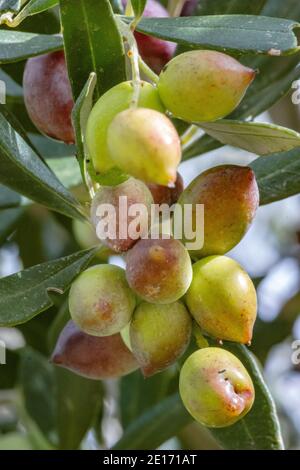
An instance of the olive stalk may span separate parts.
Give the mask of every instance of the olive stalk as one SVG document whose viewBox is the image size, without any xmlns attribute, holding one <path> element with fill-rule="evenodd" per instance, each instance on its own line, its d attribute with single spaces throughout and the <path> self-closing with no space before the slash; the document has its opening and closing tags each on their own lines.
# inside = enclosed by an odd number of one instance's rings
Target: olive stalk
<svg viewBox="0 0 300 470">
<path fill-rule="evenodd" d="M 125 43 L 127 44 L 128 48 L 127 56 L 129 59 L 131 67 L 131 72 L 133 87 L 133 93 L 130 108 L 136 108 L 138 104 L 140 93 L 141 87 L 141 83 L 139 67 L 139 54 L 137 44 L 134 35 L 135 22 L 128 25 L 123 22 L 119 17 L 116 17 L 118 26 Z"/>
</svg>

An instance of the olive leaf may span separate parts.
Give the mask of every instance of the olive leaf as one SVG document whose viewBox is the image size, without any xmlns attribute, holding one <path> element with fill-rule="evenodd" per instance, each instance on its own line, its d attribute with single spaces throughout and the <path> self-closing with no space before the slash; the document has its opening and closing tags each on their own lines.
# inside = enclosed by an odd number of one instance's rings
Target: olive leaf
<svg viewBox="0 0 300 470">
<path fill-rule="evenodd" d="M 97 80 L 96 74 L 92 72 L 89 77 L 88 80 L 80 94 L 76 102 L 72 112 L 72 118 L 73 126 L 75 131 L 75 135 L 77 147 L 77 159 L 79 163 L 80 168 L 83 180 L 85 180 L 85 149 L 84 144 L 85 134 L 88 117 L 92 108 L 93 102 L 93 96 Z"/>
<path fill-rule="evenodd" d="M 192 418 L 184 408 L 178 394 L 174 394 L 154 406 L 141 415 L 127 427 L 125 432 L 121 439 L 116 444 L 112 450 L 128 450 L 149 449 L 153 450 L 170 438 L 175 435 L 186 425 L 192 421 Z"/>
<path fill-rule="evenodd" d="M 27 59 L 27 58 L 62 49 L 63 45 L 63 41 L 61 35 L 54 35 L 38 34 L 27 32 L 22 32 L 11 30 L 10 31 L 4 30 L 0 30 L 0 64 L 4 64 Z"/>
<path fill-rule="evenodd" d="M 121 398 L 120 402 L 121 410 L 121 420 L 124 430 L 142 414 L 149 409 L 156 405 L 166 397 L 175 393 L 178 386 L 178 371 L 176 366 L 168 368 L 168 369 L 145 380 L 140 370 L 130 374 L 122 378 L 120 388 Z"/>
<path fill-rule="evenodd" d="M 135 15 L 137 18 L 140 18 L 143 14 L 147 1 L 148 0 L 131 0 L 131 4 Z"/>
<path fill-rule="evenodd" d="M 4 243 L 9 235 L 13 232 L 23 214 L 24 210 L 23 208 L 17 207 L 18 208 L 13 208 L 0 211 L 0 245 Z"/>
<path fill-rule="evenodd" d="M 300 191 L 300 148 L 289 151 L 272 155 L 266 158 L 260 158 L 251 163 L 251 166 L 255 173 L 259 188 L 260 194 L 260 204 L 263 205 L 286 198 L 299 193 Z"/>
<path fill-rule="evenodd" d="M 52 209 L 74 218 L 82 218 L 84 217 L 79 203 L 59 181 L 51 170 L 35 151 L 22 129 L 13 127 L 12 122 L 17 125 L 15 119 L 9 121 L 3 104 L 0 107 L 0 182 L 14 190 L 16 190 L 27 197 Z"/>
<path fill-rule="evenodd" d="M 198 2 L 196 13 L 198 15 L 206 15 L 241 14 L 259 14 L 268 0 L 243 0 L 242 2 L 239 0 L 201 0 L 201 2 Z"/>
<path fill-rule="evenodd" d="M 53 305 L 53 299 L 50 298 L 49 293 L 56 293 L 62 294 L 68 289 L 73 280 L 81 271 L 85 269 L 95 254 L 96 248 L 78 252 L 63 258 L 37 265 L 7 277 L 0 279 L 0 326 L 12 326 L 24 323 Z"/>
<path fill-rule="evenodd" d="M 57 368 L 49 363 L 48 359 L 44 357 L 36 351 L 28 347 L 21 353 L 20 376 L 20 387 L 25 409 L 28 416 L 36 425 L 53 447 L 70 450 L 77 449 L 85 435 L 92 425 L 102 403 L 102 382 L 89 380 L 62 369 Z"/>
<path fill-rule="evenodd" d="M 49 166 L 53 172 L 64 186 L 64 187 L 69 188 L 75 187 L 82 183 L 82 180 L 79 166 L 77 162 L 74 158 L 70 157 L 59 157 L 57 158 L 50 158 L 46 159 Z"/>
<path fill-rule="evenodd" d="M 146 34 L 192 47 L 211 49 L 229 52 L 264 54 L 272 55 L 276 56 L 294 53 L 299 50 L 297 38 L 293 29 L 300 27 L 296 21 L 284 19 L 250 15 L 212 15 L 200 17 L 162 18 L 143 18 L 137 26 L 137 30 Z"/>
<path fill-rule="evenodd" d="M 91 72 L 95 72 L 97 77 L 97 83 L 95 89 L 95 96 L 99 97 L 107 90 L 113 86 L 126 79 L 125 60 L 125 56 L 122 39 L 116 24 L 112 8 L 108 0 L 67 0 L 60 0 L 60 7 L 67 63 L 74 99 L 77 99 L 85 85 L 89 77 Z"/>
<path fill-rule="evenodd" d="M 21 199 L 19 194 L 2 185 L 0 185 L 0 209 L 14 208 L 20 205 Z"/>
<path fill-rule="evenodd" d="M 81 377 L 65 369 L 55 367 L 56 401 L 56 409 L 59 449 L 66 450 L 78 449 L 82 440 L 95 421 L 101 410 L 103 402 L 103 389 L 102 382 Z"/>
<path fill-rule="evenodd" d="M 204 130 L 207 134 L 216 139 L 225 145 L 231 145 L 259 155 L 267 155 L 278 152 L 290 150 L 300 146 L 300 134 L 290 129 L 268 123 L 252 122 L 237 121 L 226 119 L 210 123 L 195 123 Z"/>
</svg>

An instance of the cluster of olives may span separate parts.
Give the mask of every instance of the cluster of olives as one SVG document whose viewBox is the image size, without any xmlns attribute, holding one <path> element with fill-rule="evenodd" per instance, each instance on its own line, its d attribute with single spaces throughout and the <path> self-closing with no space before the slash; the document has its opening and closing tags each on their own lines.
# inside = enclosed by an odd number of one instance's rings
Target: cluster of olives
<svg viewBox="0 0 300 470">
<path fill-rule="evenodd" d="M 188 250 L 185 245 L 186 240 L 162 236 L 157 239 L 143 237 L 119 236 L 119 231 L 101 240 L 108 253 L 117 253 L 125 257 L 126 269 L 110 264 L 94 265 L 80 274 L 72 284 L 69 295 L 69 309 L 72 318 L 62 331 L 52 357 L 53 362 L 89 378 L 102 379 L 123 376 L 139 368 L 146 377 L 162 371 L 177 361 L 190 345 L 194 322 L 208 337 L 246 344 L 250 343 L 257 310 L 256 292 L 251 279 L 238 263 L 224 255 L 240 242 L 254 219 L 260 196 L 252 168 L 233 165 L 218 166 L 201 173 L 185 190 L 181 177 L 177 171 L 181 158 L 180 138 L 172 121 L 173 116 L 188 122 L 214 121 L 231 113 L 241 101 L 256 73 L 231 57 L 215 51 L 197 50 L 181 54 L 169 61 L 174 51 L 168 44 L 168 53 L 159 55 L 155 47 L 164 42 L 137 34 L 141 54 L 156 71 L 163 66 L 157 85 L 141 80 L 138 106 L 132 106 L 134 82 L 128 81 L 116 85 L 99 98 L 90 113 L 86 130 L 86 146 L 95 174 L 105 174 L 116 167 L 129 177 L 116 186 L 100 186 L 91 203 L 92 234 L 87 227 L 75 226 L 79 241 L 88 237 L 88 244 L 94 244 L 99 217 L 97 209 L 101 204 L 111 204 L 120 216 L 120 198 L 126 196 L 129 208 L 138 202 L 146 208 L 143 216 L 149 223 L 152 204 L 204 205 L 204 243 L 201 248 Z M 196 420 L 208 426 L 219 427 L 231 425 L 250 411 L 254 398 L 254 387 L 248 372 L 237 358 L 221 347 L 205 347 L 190 355 L 181 367 L 179 388 L 184 405 Z M 70 116 L 73 104 L 63 53 L 59 52 L 29 60 L 25 69 L 24 94 L 28 112 L 39 129 L 48 135 L 67 142 L 75 141 Z M 44 96 L 45 86 L 52 91 Z M 134 220 L 128 216 L 128 225 Z"/>
</svg>

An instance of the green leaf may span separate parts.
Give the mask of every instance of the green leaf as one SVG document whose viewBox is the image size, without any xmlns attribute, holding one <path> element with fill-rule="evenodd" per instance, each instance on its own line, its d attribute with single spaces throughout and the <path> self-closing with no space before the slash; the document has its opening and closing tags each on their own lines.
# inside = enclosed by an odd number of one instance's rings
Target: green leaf
<svg viewBox="0 0 300 470">
<path fill-rule="evenodd" d="M 287 18 L 299 21 L 300 19 L 300 5 L 298 0 L 284 0 L 286 1 L 278 0 L 268 0 L 262 12 L 263 15 L 272 17 Z"/>
<path fill-rule="evenodd" d="M 260 192 L 260 204 L 263 205 L 283 199 L 294 195 L 300 193 L 300 149 L 299 148 L 290 151 L 272 155 L 267 158 L 261 158 L 257 159 L 250 165 L 255 172 Z"/>
<path fill-rule="evenodd" d="M 8 450 L 15 451 L 16 449 L 21 450 L 34 450 L 32 443 L 28 437 L 20 432 L 12 432 L 1 435 L 0 440 L 0 450 Z"/>
<path fill-rule="evenodd" d="M 288 300 L 277 317 L 271 322 L 264 321 L 260 318 L 256 319 L 254 330 L 253 340 L 251 348 L 262 363 L 264 364 L 270 351 L 274 346 L 284 341 L 289 337 L 290 337 L 293 330 L 293 326 L 299 316 L 300 308 L 300 291 L 297 294 Z"/>
<path fill-rule="evenodd" d="M 300 78 L 300 66 L 297 65 L 300 59 L 299 53 L 296 56 L 287 58 L 287 64 L 284 65 L 283 70 L 280 67 L 280 62 L 264 58 L 265 59 L 261 65 L 260 74 L 250 88 L 245 98 L 240 105 L 229 117 L 233 119 L 245 119 L 250 117 L 252 119 L 271 107 L 274 104 L 281 98 L 288 93 L 294 81 Z M 271 72 L 276 70 L 276 62 L 277 64 L 277 73 Z"/>
<path fill-rule="evenodd" d="M 283 449 L 283 444 L 279 422 L 274 402 L 266 385 L 256 360 L 253 355 L 249 352 L 245 346 L 232 343 L 225 343 L 224 347 L 240 359 L 250 374 L 252 378 L 255 388 L 255 402 L 250 412 L 241 420 L 232 426 L 221 429 L 209 429 L 214 437 L 221 445 L 224 449 L 241 450 L 278 450 Z"/>
<path fill-rule="evenodd" d="M 58 180 L 49 168 L 34 151 L 23 135 L 22 129 L 16 129 L 12 125 L 6 118 L 7 116 L 3 115 L 4 105 L 0 105 L 0 133 L 1 137 L 0 146 L 0 182 L 14 190 L 16 190 L 27 197 L 50 208 L 73 218 L 84 218 L 79 203 Z"/>
<path fill-rule="evenodd" d="M 66 56 L 70 80 L 75 101 L 77 99 L 85 85 L 89 77 L 91 72 L 95 72 L 97 76 L 97 82 L 95 90 L 96 97 L 100 97 L 102 94 L 113 86 L 126 79 L 125 62 L 125 55 L 122 41 L 116 24 L 111 6 L 108 0 L 76 0 L 60 0 L 61 19 L 62 23 Z"/>
<path fill-rule="evenodd" d="M 20 195 L 17 193 L 2 185 L 0 185 L 0 209 L 14 208 L 20 205 Z"/>
<path fill-rule="evenodd" d="M 12 350 L 6 349 L 5 353 L 5 357 L 6 363 L 4 364 L 0 364 L 0 390 L 7 389 L 13 389 L 17 380 L 17 372 L 19 361 L 19 355 L 18 351 L 14 351 Z M 1 434 L 1 427 L 0 429 L 0 436 Z"/>
<path fill-rule="evenodd" d="M 82 183 L 82 180 L 79 166 L 77 162 L 74 158 L 70 157 L 60 157 L 58 158 L 51 158 L 47 159 L 47 163 L 53 172 L 64 186 L 65 188 L 71 188 L 76 186 Z"/>
<path fill-rule="evenodd" d="M 81 251 L 63 258 L 37 265 L 20 272 L 1 279 L 0 280 L 0 326 L 12 326 L 26 322 L 38 314 L 44 311 L 53 305 L 53 301 L 48 294 L 53 293 L 63 293 L 67 290 L 74 279 L 81 271 L 85 269 L 97 250 L 94 248 L 89 250 Z"/>
<path fill-rule="evenodd" d="M 90 75 L 88 80 L 78 98 L 73 109 L 72 114 L 72 118 L 73 126 L 75 131 L 75 135 L 77 147 L 77 160 L 78 160 L 83 180 L 85 179 L 85 150 L 84 143 L 87 120 L 93 105 L 93 96 L 97 80 L 96 74 L 93 71 Z"/>
<path fill-rule="evenodd" d="M 9 101 L 13 99 L 18 102 L 22 102 L 23 98 L 23 92 L 22 87 L 18 84 L 6 73 L 2 70 L 0 70 L 0 80 L 2 80 L 5 84 L 6 90 L 6 101 Z"/>
<path fill-rule="evenodd" d="M 51 365 L 47 359 L 32 349 L 27 347 L 21 354 L 20 379 L 20 384 L 25 408 L 27 413 L 49 441 L 57 448 L 70 450 L 77 449 L 86 433 L 92 425 L 102 403 L 103 395 L 101 382 L 86 379 Z"/>
<path fill-rule="evenodd" d="M 138 417 L 132 424 L 128 426 L 123 436 L 116 444 L 112 450 L 140 450 L 150 450 L 155 449 L 164 442 L 175 435 L 186 425 L 193 420 L 184 408 L 178 394 L 174 394 L 159 403 Z"/>
<path fill-rule="evenodd" d="M 36 424 L 45 437 L 51 442 L 55 441 L 55 386 L 53 378 L 53 368 L 46 358 L 27 346 L 20 355 L 21 360 L 19 374 L 20 389 L 23 399 L 24 406 L 27 414 Z"/>
<path fill-rule="evenodd" d="M 143 14 L 147 1 L 148 0 L 131 0 L 131 4 L 134 11 L 135 17 L 140 18 Z"/>
<path fill-rule="evenodd" d="M 121 394 L 121 400 L 120 404 L 121 408 L 121 421 L 124 428 L 127 428 L 136 419 L 147 410 L 159 403 L 167 396 L 175 392 L 178 385 L 178 374 L 176 368 L 171 367 L 161 373 L 145 379 L 139 370 L 122 378 L 120 390 Z"/>
<path fill-rule="evenodd" d="M 50 158 L 67 157 L 71 157 L 73 158 L 76 152 L 76 146 L 53 140 L 39 134 L 35 134 L 29 133 L 30 140 L 34 146 L 45 159 Z"/>
<path fill-rule="evenodd" d="M 300 146 L 300 134 L 290 129 L 267 123 L 237 121 L 226 119 L 210 123 L 196 123 L 208 134 L 225 145 L 229 145 L 237 147 L 259 155 L 267 155 L 293 149 Z"/>
<path fill-rule="evenodd" d="M 268 0 L 242 0 L 201 0 L 201 2 L 198 2 L 197 11 L 197 15 L 212 15 L 235 14 L 259 14 L 264 6 Z"/>
<path fill-rule="evenodd" d="M 74 374 L 67 370 L 55 367 L 56 395 L 57 413 L 57 424 L 59 440 L 59 449 L 70 450 L 77 449 L 85 435 L 92 426 L 96 417 L 100 410 L 103 400 L 103 394 L 102 383 L 99 381 L 87 379 Z"/>
<path fill-rule="evenodd" d="M 250 15 L 211 15 L 213 16 L 170 18 L 143 18 L 137 26 L 137 30 L 146 34 L 194 47 L 218 50 L 230 52 L 278 55 L 282 55 L 294 53 L 299 50 L 297 39 L 293 29 L 299 26 L 297 22 L 290 20 Z"/>
<path fill-rule="evenodd" d="M 0 211 L 0 245 L 4 243 L 9 235 L 13 232 L 17 225 L 24 212 L 23 208 L 11 208 L 13 209 L 8 209 Z"/>
<path fill-rule="evenodd" d="M 0 64 L 9 63 L 27 59 L 27 58 L 62 49 L 64 43 L 60 35 L 53 35 L 37 34 L 25 32 L 14 31 L 0 30 Z"/>
<path fill-rule="evenodd" d="M 3 15 L 0 18 L 0 24 L 5 24 L 10 27 L 16 27 L 23 21 L 28 17 L 33 15 L 38 14 L 51 8 L 52 8 L 58 4 L 58 0 L 30 0 L 21 10 L 20 6 L 14 13 L 19 13 L 15 16 L 11 15 Z M 23 4 L 28 0 L 23 0 Z"/>
</svg>

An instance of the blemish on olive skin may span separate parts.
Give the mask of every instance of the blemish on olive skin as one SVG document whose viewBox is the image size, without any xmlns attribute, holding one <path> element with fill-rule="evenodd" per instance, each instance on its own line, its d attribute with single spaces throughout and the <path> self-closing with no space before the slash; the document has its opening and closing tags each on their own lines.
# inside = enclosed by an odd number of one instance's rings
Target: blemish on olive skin
<svg viewBox="0 0 300 470">
<path fill-rule="evenodd" d="M 225 369 L 218 371 L 218 374 L 222 374 L 226 372 L 226 369 Z"/>
</svg>

